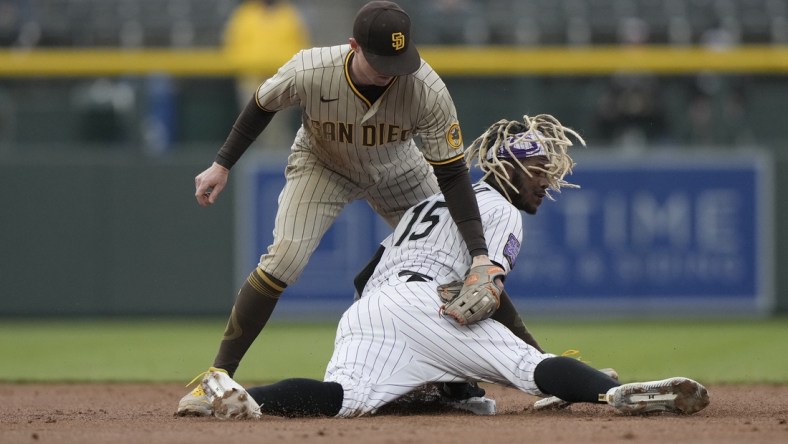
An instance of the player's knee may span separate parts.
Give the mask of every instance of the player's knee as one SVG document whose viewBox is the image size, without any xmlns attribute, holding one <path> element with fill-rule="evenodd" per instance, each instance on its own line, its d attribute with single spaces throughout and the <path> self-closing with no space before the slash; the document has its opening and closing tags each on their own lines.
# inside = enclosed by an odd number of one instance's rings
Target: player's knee
<svg viewBox="0 0 788 444">
<path fill-rule="evenodd" d="M 282 241 L 269 248 L 269 252 L 261 257 L 258 268 L 265 271 L 268 275 L 276 277 L 279 281 L 286 285 L 292 284 L 299 278 L 307 264 L 310 257 L 314 250 L 307 248 L 292 241 Z"/>
</svg>

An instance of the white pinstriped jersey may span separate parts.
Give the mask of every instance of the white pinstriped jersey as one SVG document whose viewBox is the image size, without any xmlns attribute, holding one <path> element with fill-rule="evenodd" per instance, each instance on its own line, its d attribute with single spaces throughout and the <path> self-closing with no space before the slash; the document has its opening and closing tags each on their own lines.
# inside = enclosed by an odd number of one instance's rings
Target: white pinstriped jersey
<svg viewBox="0 0 788 444">
<path fill-rule="evenodd" d="M 490 318 L 468 326 L 461 326 L 452 319 L 440 315 L 440 300 L 435 286 L 463 277 L 472 261 L 449 214 L 440 193 L 423 201 L 406 212 L 393 234 L 384 241 L 386 250 L 360 298 L 343 315 L 338 326 L 334 351 L 323 380 L 340 383 L 344 390 L 343 405 L 337 416 L 349 417 L 374 413 L 382 406 L 427 383 L 438 382 L 483 381 L 515 387 L 533 395 L 542 395 L 533 378 L 534 369 L 541 361 L 554 355 L 541 353 L 517 337 L 504 325 Z M 475 189 L 491 259 L 510 271 L 518 254 L 523 233 L 521 213 L 498 192 L 485 183 L 478 183 Z M 434 279 L 429 281 L 413 281 L 409 274 L 399 275 L 402 270 L 420 273 Z"/>
<path fill-rule="evenodd" d="M 258 106 L 267 111 L 278 111 L 295 105 L 303 109 L 302 126 L 295 140 L 293 150 L 309 150 L 335 171 L 349 174 L 376 175 L 383 169 L 407 163 L 427 161 L 434 164 L 446 163 L 463 157 L 462 139 L 454 104 L 444 82 L 424 60 L 418 71 L 412 75 L 396 77 L 377 101 L 370 103 L 357 89 L 350 77 L 349 62 L 353 54 L 349 44 L 301 50 L 273 76 L 261 85 L 257 93 Z M 421 140 L 421 152 L 414 142 L 413 135 L 418 135 Z"/>
<path fill-rule="evenodd" d="M 439 193 L 421 202 L 407 211 L 393 233 L 382 242 L 387 250 L 370 278 L 363 294 L 375 289 L 392 275 L 404 270 L 413 271 L 431 277 L 438 284 L 463 279 L 471 264 L 471 257 L 455 223 L 450 216 L 443 195 Z M 482 181 L 474 186 L 490 259 L 501 265 L 507 273 L 511 270 L 520 248 L 523 234 L 521 213 L 498 192 Z"/>
</svg>

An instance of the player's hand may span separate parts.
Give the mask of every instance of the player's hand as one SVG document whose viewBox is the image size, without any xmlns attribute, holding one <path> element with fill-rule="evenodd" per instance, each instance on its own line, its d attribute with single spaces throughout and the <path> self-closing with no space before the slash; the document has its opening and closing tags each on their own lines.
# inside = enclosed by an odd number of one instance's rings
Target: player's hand
<svg viewBox="0 0 788 444">
<path fill-rule="evenodd" d="M 491 262 L 488 255 L 480 255 L 478 256 L 473 256 L 472 261 L 471 268 L 473 268 L 480 265 L 497 266 Z M 500 289 L 504 289 L 504 281 L 500 278 L 495 278 L 494 282 Z"/>
<path fill-rule="evenodd" d="M 491 261 L 487 255 L 480 255 L 472 257 L 472 261 L 471 268 L 472 268 L 479 265 L 493 265 Z"/>
<path fill-rule="evenodd" d="M 214 162 L 210 167 L 195 177 L 195 185 L 196 189 L 195 196 L 199 205 L 205 207 L 214 204 L 220 194 L 227 184 L 229 173 L 228 169 Z"/>
<path fill-rule="evenodd" d="M 485 265 L 492 266 L 494 265 L 486 254 L 472 257 L 472 263 L 470 269 L 480 265 Z M 503 288 L 503 281 L 499 278 L 495 280 L 499 287 Z"/>
<path fill-rule="evenodd" d="M 458 295 L 440 307 L 440 313 L 450 316 L 461 325 L 469 325 L 488 318 L 500 307 L 500 299 L 503 289 L 499 284 L 501 276 L 505 274 L 503 269 L 495 265 L 482 264 L 471 268 L 462 284 Z M 438 287 L 440 299 L 444 301 L 452 297 L 451 291 L 444 291 L 446 286 Z"/>
</svg>

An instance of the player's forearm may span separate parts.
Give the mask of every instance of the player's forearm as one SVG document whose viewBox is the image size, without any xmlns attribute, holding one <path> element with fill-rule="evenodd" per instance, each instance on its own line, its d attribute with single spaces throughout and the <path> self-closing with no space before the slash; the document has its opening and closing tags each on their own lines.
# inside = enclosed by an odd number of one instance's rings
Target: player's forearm
<svg viewBox="0 0 788 444">
<path fill-rule="evenodd" d="M 271 121 L 275 113 L 262 110 L 257 104 L 253 97 L 237 118 L 227 138 L 215 158 L 215 162 L 229 170 L 236 163 L 251 144 L 262 132 Z"/>
<path fill-rule="evenodd" d="M 448 209 L 464 240 L 472 257 L 488 254 L 487 246 L 479 212 L 478 205 L 464 160 L 460 159 L 448 164 L 434 166 L 435 174 L 440 188 L 445 197 Z"/>
<path fill-rule="evenodd" d="M 500 305 L 497 311 L 490 317 L 505 326 L 516 336 L 542 353 L 545 353 L 533 336 L 528 330 L 519 314 L 513 304 L 506 291 L 501 292 L 500 301 Z"/>
</svg>

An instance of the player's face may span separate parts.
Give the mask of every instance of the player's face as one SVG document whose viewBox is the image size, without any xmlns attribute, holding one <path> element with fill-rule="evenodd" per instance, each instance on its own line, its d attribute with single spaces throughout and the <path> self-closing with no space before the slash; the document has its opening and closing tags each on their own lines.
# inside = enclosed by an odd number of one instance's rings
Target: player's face
<svg viewBox="0 0 788 444">
<path fill-rule="evenodd" d="M 518 190 L 520 194 L 509 193 L 515 207 L 529 214 L 535 214 L 543 199 L 546 195 L 546 191 L 548 187 L 548 181 L 545 173 L 530 168 L 531 176 L 517 166 L 510 169 L 512 175 L 511 182 Z M 528 157 L 520 162 L 525 166 L 534 166 L 544 168 L 548 158 L 542 156 Z"/>
<path fill-rule="evenodd" d="M 349 39 L 352 49 L 354 50 L 355 54 L 352 60 L 351 72 L 353 79 L 353 81 L 360 85 L 364 85 L 385 86 L 389 84 L 394 77 L 381 74 L 374 70 L 364 57 L 363 50 L 352 37 Z"/>
</svg>

